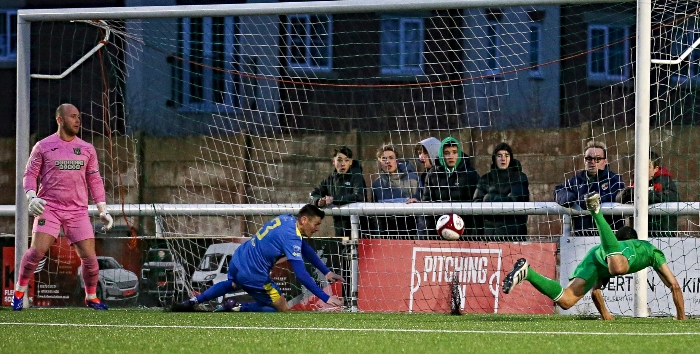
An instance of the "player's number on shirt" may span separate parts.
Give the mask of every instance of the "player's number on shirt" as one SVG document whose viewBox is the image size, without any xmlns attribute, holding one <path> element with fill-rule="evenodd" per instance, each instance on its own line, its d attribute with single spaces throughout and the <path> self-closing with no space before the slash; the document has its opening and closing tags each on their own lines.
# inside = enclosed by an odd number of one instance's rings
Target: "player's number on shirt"
<svg viewBox="0 0 700 354">
<path fill-rule="evenodd" d="M 264 230 L 259 230 L 256 234 L 257 239 L 260 240 L 268 234 L 268 232 L 281 225 L 281 222 L 278 216 L 277 218 L 273 219 L 272 224 L 268 225 Z"/>
</svg>

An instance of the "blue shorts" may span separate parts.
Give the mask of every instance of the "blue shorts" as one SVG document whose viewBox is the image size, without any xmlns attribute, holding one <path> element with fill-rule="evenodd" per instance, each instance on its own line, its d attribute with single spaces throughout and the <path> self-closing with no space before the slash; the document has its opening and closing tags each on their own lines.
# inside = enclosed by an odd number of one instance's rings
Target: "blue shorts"
<svg viewBox="0 0 700 354">
<path fill-rule="evenodd" d="M 241 289 L 245 291 L 259 304 L 265 306 L 270 306 L 282 296 L 281 291 L 277 284 L 271 279 L 269 275 L 262 277 L 258 275 L 252 275 L 238 270 L 232 262 L 230 262 L 228 272 L 228 279 L 232 281 L 235 289 Z"/>
</svg>

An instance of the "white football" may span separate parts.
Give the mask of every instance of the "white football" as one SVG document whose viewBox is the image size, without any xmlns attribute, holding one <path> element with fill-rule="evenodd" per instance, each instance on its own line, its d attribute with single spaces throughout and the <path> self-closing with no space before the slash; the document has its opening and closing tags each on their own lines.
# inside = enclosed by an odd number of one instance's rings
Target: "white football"
<svg viewBox="0 0 700 354">
<path fill-rule="evenodd" d="M 439 235 L 441 235 L 444 239 L 449 240 L 457 240 L 463 234 L 464 230 L 464 221 L 459 215 L 455 214 L 446 214 L 441 216 L 438 220 L 436 224 L 436 229 Z"/>
</svg>

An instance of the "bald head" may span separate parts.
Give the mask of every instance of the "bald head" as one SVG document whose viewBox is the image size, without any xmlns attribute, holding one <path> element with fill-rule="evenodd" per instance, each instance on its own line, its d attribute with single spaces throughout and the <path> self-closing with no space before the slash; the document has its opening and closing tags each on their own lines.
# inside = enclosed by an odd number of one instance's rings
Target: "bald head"
<svg viewBox="0 0 700 354">
<path fill-rule="evenodd" d="M 70 141 L 79 133 L 81 125 L 81 115 L 78 109 L 72 104 L 65 103 L 58 106 L 55 113 L 58 126 L 58 133 L 61 138 L 66 141 Z"/>
<path fill-rule="evenodd" d="M 55 115 L 56 118 L 65 116 L 67 110 L 69 110 L 73 109 L 77 110 L 77 108 L 73 105 L 68 103 L 64 103 L 60 105 L 56 108 Z"/>
</svg>

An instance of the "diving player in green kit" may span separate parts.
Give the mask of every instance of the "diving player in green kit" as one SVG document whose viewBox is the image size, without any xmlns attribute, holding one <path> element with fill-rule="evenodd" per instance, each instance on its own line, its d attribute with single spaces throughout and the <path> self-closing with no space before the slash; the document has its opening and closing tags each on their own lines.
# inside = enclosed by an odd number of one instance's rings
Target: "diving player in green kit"
<svg viewBox="0 0 700 354">
<path fill-rule="evenodd" d="M 664 253 L 647 241 L 637 239 L 636 231 L 629 227 L 623 227 L 615 234 L 600 212 L 600 197 L 597 193 L 586 194 L 586 205 L 594 220 L 599 232 L 601 244 L 590 249 L 574 271 L 566 288 L 562 288 L 559 282 L 547 278 L 539 274 L 529 266 L 525 258 L 518 259 L 511 272 L 505 276 L 502 286 L 503 292 L 507 294 L 517 285 L 527 280 L 541 293 L 549 297 L 563 309 L 569 309 L 581 299 L 589 290 L 593 289 L 591 293 L 592 300 L 605 321 L 614 319 L 605 306 L 601 291 L 603 284 L 612 276 L 635 273 L 650 266 L 655 270 L 663 282 L 670 290 L 677 313 L 675 319 L 685 319 L 683 294 L 675 277 L 666 263 Z"/>
</svg>

